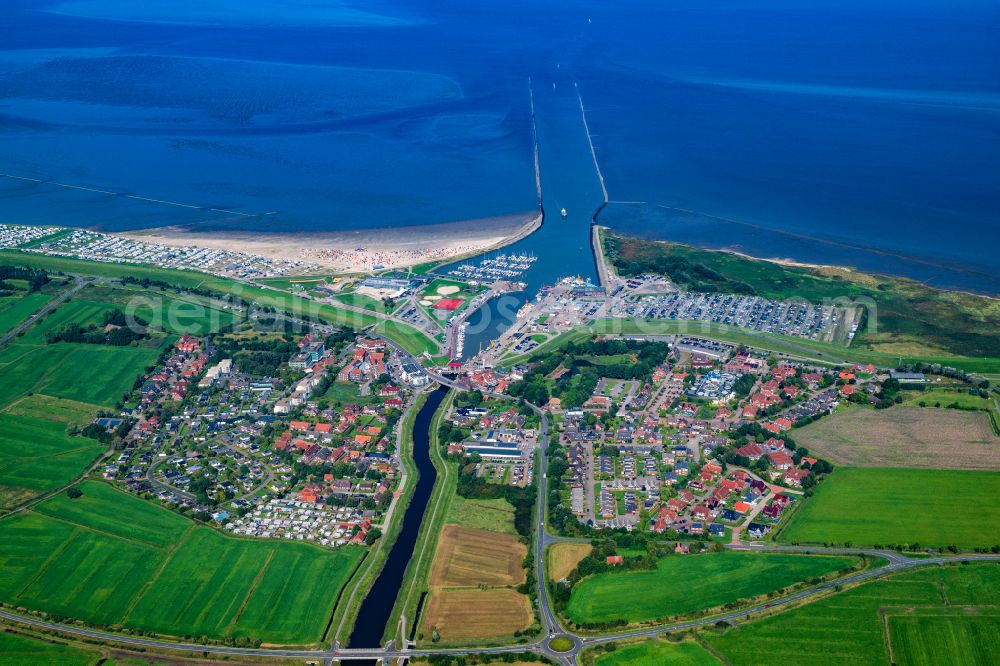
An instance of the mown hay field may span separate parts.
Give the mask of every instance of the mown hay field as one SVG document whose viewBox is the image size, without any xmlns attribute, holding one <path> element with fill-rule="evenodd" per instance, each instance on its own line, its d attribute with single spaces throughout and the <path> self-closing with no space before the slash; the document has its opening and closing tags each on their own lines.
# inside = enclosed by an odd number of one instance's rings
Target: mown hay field
<svg viewBox="0 0 1000 666">
<path fill-rule="evenodd" d="M 562 542 L 553 544 L 549 548 L 547 554 L 547 571 L 550 580 L 557 581 L 565 579 L 576 567 L 582 559 L 589 555 L 593 548 L 591 544 L 585 543 Z"/>
<path fill-rule="evenodd" d="M 882 410 L 854 408 L 832 414 L 795 431 L 796 444 L 807 448 L 811 453 L 840 465 L 875 467 L 908 467 L 915 468 L 1000 470 L 1000 438 L 994 434 L 988 412 L 898 406 Z M 988 402 L 975 398 L 988 407 Z"/>
<path fill-rule="evenodd" d="M 495 589 L 436 589 L 431 592 L 422 615 L 423 634 L 430 636 L 435 629 L 439 634 L 441 641 L 452 642 L 467 640 L 478 641 L 494 637 L 508 636 L 528 628 L 534 622 L 529 597 L 508 588 Z"/>
<path fill-rule="evenodd" d="M 448 525 L 443 528 L 435 555 L 429 582 L 431 586 L 459 587 L 484 585 L 493 586 L 511 586 L 518 585 L 525 581 L 525 573 L 522 565 L 527 549 L 516 537 L 482 530 Z"/>
</svg>

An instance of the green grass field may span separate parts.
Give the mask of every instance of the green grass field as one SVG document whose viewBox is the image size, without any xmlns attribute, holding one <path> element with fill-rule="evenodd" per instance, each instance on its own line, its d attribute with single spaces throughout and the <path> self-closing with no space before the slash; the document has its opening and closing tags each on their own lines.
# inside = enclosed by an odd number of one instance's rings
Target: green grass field
<svg viewBox="0 0 1000 666">
<path fill-rule="evenodd" d="M 781 541 L 792 543 L 846 543 L 872 545 L 918 544 L 937 547 L 952 545 L 967 549 L 994 545 L 1000 540 L 995 531 L 1000 522 L 1000 507 L 995 500 L 1000 494 L 1000 474 L 983 471 L 876 468 L 839 468 L 820 485 L 813 497 L 805 501 L 779 536 Z"/>
<path fill-rule="evenodd" d="M 951 390 L 934 388 L 930 390 L 915 392 L 902 403 L 909 406 L 921 406 L 921 402 L 927 406 L 933 406 L 938 402 L 943 408 L 956 403 L 961 409 L 972 409 L 989 411 L 992 407 L 992 402 L 977 395 L 971 395 L 965 390 Z"/>
<path fill-rule="evenodd" d="M 134 308 L 135 315 L 156 327 L 171 333 L 202 336 L 232 324 L 234 317 L 232 313 L 224 310 L 212 308 L 197 300 L 160 298 L 159 295 L 154 295 L 147 304 Z"/>
<path fill-rule="evenodd" d="M 663 558 L 655 570 L 618 571 L 596 575 L 583 580 L 574 587 L 566 612 L 570 619 L 578 624 L 613 622 L 622 619 L 628 622 L 647 622 L 685 614 L 759 596 L 795 583 L 852 567 L 857 561 L 852 557 L 814 556 L 787 554 L 726 552 L 692 556 Z"/>
<path fill-rule="evenodd" d="M 0 356 L 0 372 L 5 377 L 0 387 L 0 408 L 27 394 L 36 393 L 111 408 L 126 392 L 130 391 L 136 378 L 157 360 L 159 349 L 149 347 L 116 347 L 100 345 L 58 343 L 44 346 L 15 344 L 9 347 Z"/>
<path fill-rule="evenodd" d="M 64 303 L 0 352 L 0 462 L 0 510 L 12 508 L 42 493 L 54 490 L 74 480 L 98 457 L 105 447 L 92 439 L 66 436 L 68 424 L 81 426 L 88 422 L 101 407 L 112 407 L 133 385 L 137 377 L 156 360 L 163 338 L 152 340 L 148 347 L 114 347 L 99 345 L 59 343 L 50 345 L 46 341 L 46 332 L 72 322 L 83 323 L 96 322 L 115 305 L 84 299 L 74 299 Z"/>
<path fill-rule="evenodd" d="M 602 655 L 596 659 L 596 666 L 645 666 L 649 664 L 661 664 L 675 666 L 712 666 L 720 663 L 712 654 L 696 642 L 688 640 L 676 644 L 665 640 L 647 640 L 642 642 L 620 646 L 613 651 Z"/>
<path fill-rule="evenodd" d="M 46 336 L 48 332 L 61 328 L 70 323 L 85 325 L 99 323 L 104 314 L 115 309 L 115 304 L 93 301 L 81 298 L 74 298 L 61 304 L 54 310 L 30 328 L 18 340 L 18 344 L 47 344 Z"/>
<path fill-rule="evenodd" d="M 935 608 L 927 609 L 904 610 L 897 614 L 888 614 L 889 635 L 893 658 L 896 663 L 917 666 L 975 666 L 996 662 L 1000 642 L 1000 612 L 995 608 L 973 613 L 963 608 Z"/>
<path fill-rule="evenodd" d="M 65 424 L 38 418 L 0 413 L 0 509 L 7 509 L 30 497 L 59 488 L 73 480 L 104 451 L 104 446 L 88 438 L 67 436 Z"/>
<path fill-rule="evenodd" d="M 517 536 L 514 526 L 514 508 L 506 499 L 466 499 L 456 494 L 452 497 L 445 523 Z"/>
<path fill-rule="evenodd" d="M 70 646 L 4 631 L 0 631 L 0 666 L 21 666 L 28 664 L 35 666 L 87 666 L 101 662 L 100 654 L 87 652 Z"/>
<path fill-rule="evenodd" d="M 333 402 L 338 402 L 342 404 L 374 404 L 380 402 L 379 397 L 370 395 L 366 396 L 359 396 L 359 385 L 351 382 L 344 382 L 336 381 L 331 383 L 328 389 L 320 398 Z"/>
<path fill-rule="evenodd" d="M 82 483 L 83 496 L 73 501 L 63 494 L 41 504 L 36 511 L 0 521 L 0 599 L 6 602 L 103 625 L 118 625 L 170 635 L 221 638 L 227 636 L 245 636 L 274 643 L 308 644 L 320 641 L 339 589 L 352 574 L 364 551 L 355 547 L 329 551 L 308 544 L 232 538 L 97 482 Z"/>
<path fill-rule="evenodd" d="M 995 636 L 997 629 L 995 607 L 1000 604 L 1000 565 L 983 563 L 919 569 L 864 584 L 813 602 L 718 633 L 705 634 L 709 644 L 735 666 L 770 664 L 810 664 L 818 666 L 888 664 L 886 625 L 883 614 L 887 616 L 895 663 L 978 664 L 996 663 L 1000 648 L 995 640 L 977 645 L 949 642 L 944 636 L 957 631 L 975 632 L 982 637 Z M 944 613 L 956 612 L 969 607 L 968 616 L 979 619 L 981 627 L 923 627 L 932 633 L 912 637 L 911 619 L 895 622 L 896 617 L 910 618 L 910 612 L 925 613 L 936 609 Z M 918 660 L 928 644 L 935 652 L 926 663 Z M 986 655 L 986 660 L 973 661 L 974 650 Z"/>
<path fill-rule="evenodd" d="M 366 295 L 358 293 L 343 293 L 333 297 L 339 302 L 356 307 L 362 308 L 376 312 L 385 312 L 386 308 L 382 301 Z"/>
<path fill-rule="evenodd" d="M 415 356 L 422 356 L 425 352 L 432 355 L 438 351 L 438 344 L 416 329 L 392 320 L 384 320 L 372 330 L 400 344 L 406 351 Z"/>
<path fill-rule="evenodd" d="M 12 296 L 0 298 L 0 334 L 7 333 L 22 321 L 39 309 L 52 298 L 51 294 L 37 292 L 29 294 L 19 294 Z"/>
</svg>

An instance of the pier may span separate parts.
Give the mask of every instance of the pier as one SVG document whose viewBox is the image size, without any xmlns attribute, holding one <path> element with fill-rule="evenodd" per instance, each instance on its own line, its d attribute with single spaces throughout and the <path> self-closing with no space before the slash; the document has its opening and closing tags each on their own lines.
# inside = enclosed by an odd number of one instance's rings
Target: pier
<svg viewBox="0 0 1000 666">
<path fill-rule="evenodd" d="M 507 247 L 506 255 L 534 257 L 528 268 L 500 268 L 520 272 L 514 279 L 524 283 L 523 290 L 503 294 L 468 316 L 463 351 L 485 349 L 506 329 L 515 323 L 517 312 L 545 286 L 554 284 L 565 275 L 578 275 L 595 283 L 600 279 L 591 241 L 593 218 L 608 199 L 585 113 L 583 93 L 569 75 L 559 69 L 532 76 L 532 90 L 529 98 L 532 112 L 533 154 L 543 220 L 541 227 L 531 235 Z M 490 278 L 492 274 L 452 265 L 442 271 L 462 270 L 465 275 L 479 274 Z M 463 262 L 472 266 L 489 261 L 489 256 Z M 561 209 L 568 211 L 562 218 Z"/>
</svg>

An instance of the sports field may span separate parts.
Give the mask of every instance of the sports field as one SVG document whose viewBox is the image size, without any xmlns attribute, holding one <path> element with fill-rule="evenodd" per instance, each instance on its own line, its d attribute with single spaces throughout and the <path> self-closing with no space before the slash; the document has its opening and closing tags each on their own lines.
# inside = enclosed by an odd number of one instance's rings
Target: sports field
<svg viewBox="0 0 1000 666">
<path fill-rule="evenodd" d="M 621 571 L 599 574 L 583 580 L 574 587 L 567 609 L 567 615 L 575 624 L 602 623 L 624 620 L 630 623 L 647 622 L 712 608 L 740 600 L 748 600 L 802 581 L 852 567 L 857 560 L 850 557 L 797 555 L 793 554 L 724 552 L 691 556 L 664 557 L 655 570 Z"/>
<path fill-rule="evenodd" d="M 962 630 L 986 639 L 997 631 L 995 606 L 1000 605 L 1000 564 L 985 563 L 919 569 L 861 585 L 816 601 L 718 633 L 705 634 L 709 644 L 735 666 L 764 664 L 810 664 L 818 666 L 886 664 L 981 664 L 996 663 L 1000 655 L 1000 645 L 994 640 L 974 647 L 968 642 L 957 642 L 945 637 Z M 934 633 L 912 636 L 912 619 L 896 619 L 935 613 L 964 615 L 978 619 L 977 626 L 957 626 L 961 621 L 946 620 L 947 626 L 932 627 L 929 620 L 922 629 Z M 890 634 L 894 659 L 888 658 L 886 626 Z M 985 659 L 973 661 L 977 649 Z M 932 650 L 931 654 L 925 653 L 928 639 Z"/>
<path fill-rule="evenodd" d="M 984 411 L 973 411 L 898 406 L 880 410 L 855 407 L 827 416 L 795 431 L 796 443 L 807 448 L 810 452 L 839 465 L 886 467 L 905 467 L 943 469 L 979 469 L 1000 470 L 1000 438 L 994 434 L 988 413 Z M 985 410 L 990 402 L 966 394 L 964 398 L 978 401 Z"/>
<path fill-rule="evenodd" d="M 331 551 L 306 544 L 232 538 L 97 482 L 84 482 L 80 487 L 84 495 L 73 501 L 63 494 L 41 504 L 36 511 L 0 521 L 0 599 L 12 604 L 105 625 L 119 624 L 135 629 L 177 636 L 213 637 L 244 636 L 274 643 L 308 644 L 320 641 L 338 592 L 352 574 L 364 551 L 352 547 Z"/>
<path fill-rule="evenodd" d="M 516 586 L 525 581 L 525 572 L 522 565 L 527 548 L 515 537 L 477 529 L 466 528 L 454 525 L 446 525 L 439 539 L 429 580 L 431 586 L 461 587 L 482 585 L 495 586 Z"/>
<path fill-rule="evenodd" d="M 592 545 L 588 543 L 563 542 L 552 544 L 548 549 L 547 556 L 547 571 L 550 580 L 555 581 L 563 580 L 576 568 L 580 561 L 592 551 Z"/>
<path fill-rule="evenodd" d="M 436 629 L 442 642 L 480 641 L 489 637 L 510 635 L 528 628 L 534 622 L 529 597 L 508 588 L 494 589 L 434 589 L 429 595 L 422 616 L 422 628 L 425 636 L 430 637 Z"/>
<path fill-rule="evenodd" d="M 936 547 L 955 545 L 961 548 L 988 547 L 1000 542 L 995 527 L 1000 524 L 1000 507 L 995 500 L 1000 494 L 1000 474 L 982 471 L 969 471 L 846 467 L 837 469 L 818 488 L 814 496 L 803 503 L 779 537 L 781 541 L 791 543 L 851 543 L 857 545 L 874 545 L 917 544 Z"/>
<path fill-rule="evenodd" d="M 714 656 L 699 644 L 690 640 L 674 643 L 662 640 L 650 640 L 618 647 L 613 651 L 602 655 L 596 661 L 597 666 L 645 666 L 649 664 L 668 664 L 672 666 L 713 666 L 720 663 Z"/>
</svg>

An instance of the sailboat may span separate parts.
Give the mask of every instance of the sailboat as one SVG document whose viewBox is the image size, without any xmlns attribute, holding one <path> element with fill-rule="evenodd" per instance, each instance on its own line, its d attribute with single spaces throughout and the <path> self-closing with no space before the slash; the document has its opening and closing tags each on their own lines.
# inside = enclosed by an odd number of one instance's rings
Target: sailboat
<svg viewBox="0 0 1000 666">
<path fill-rule="evenodd" d="M 561 211 L 561 216 L 565 219 L 568 215 L 567 209 L 566 208 L 562 208 Z"/>
</svg>

